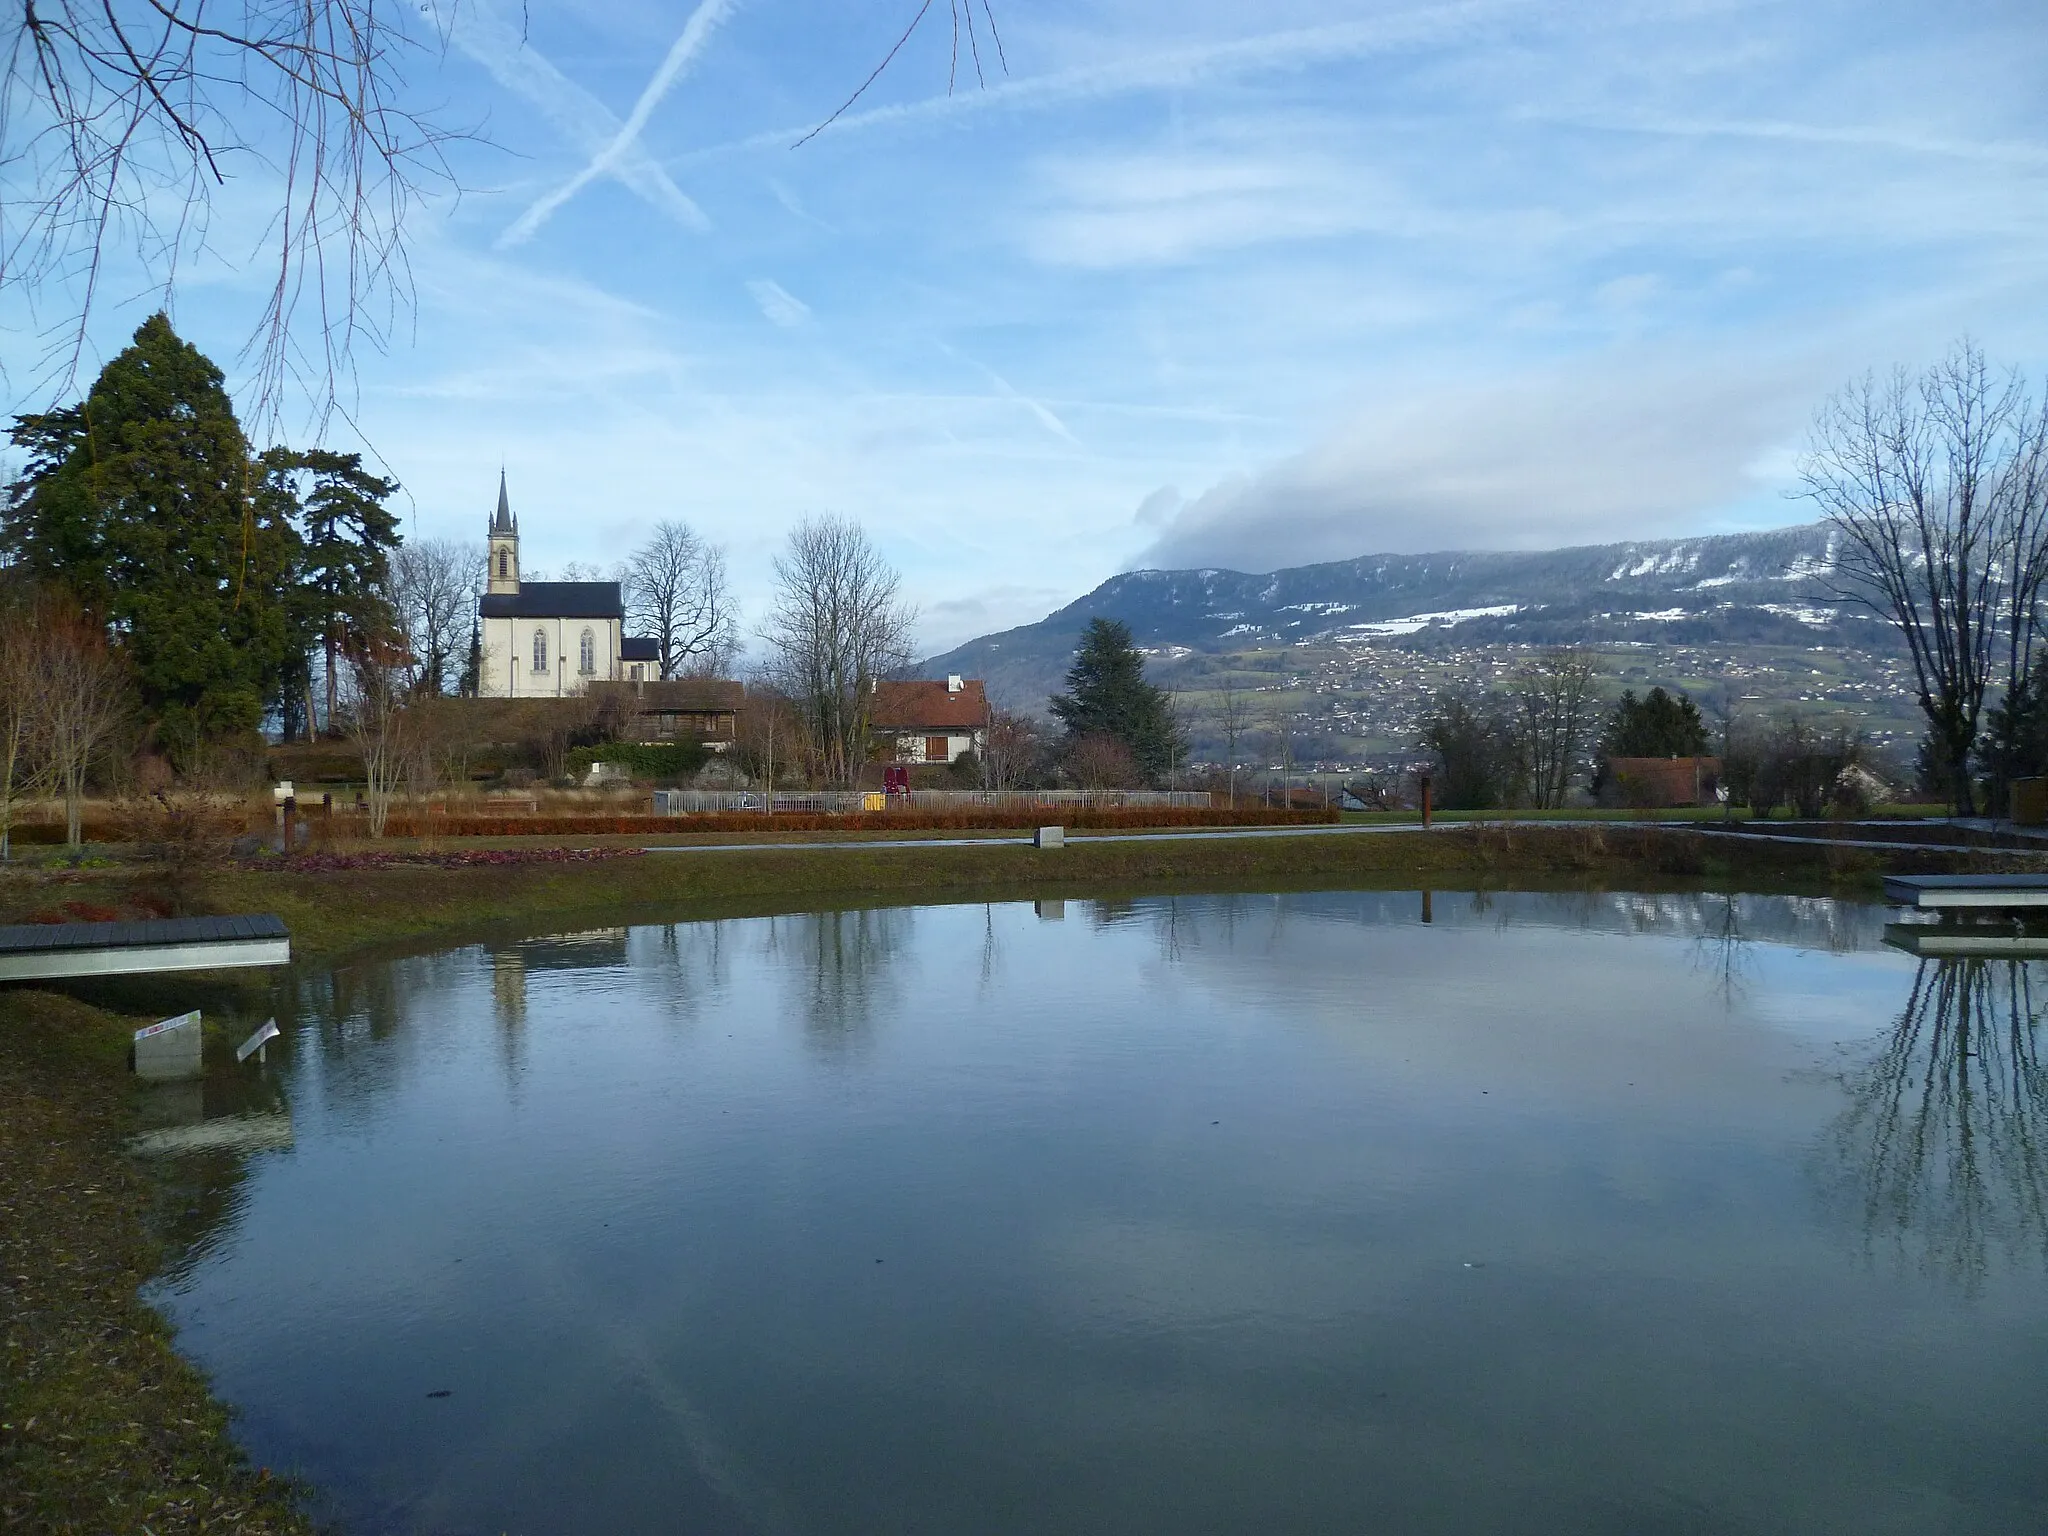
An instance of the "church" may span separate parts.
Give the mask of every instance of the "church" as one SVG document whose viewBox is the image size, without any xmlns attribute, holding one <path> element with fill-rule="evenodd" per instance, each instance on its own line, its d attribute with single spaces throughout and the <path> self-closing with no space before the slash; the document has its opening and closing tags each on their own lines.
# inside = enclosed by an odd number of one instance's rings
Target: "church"
<svg viewBox="0 0 2048 1536">
<path fill-rule="evenodd" d="M 517 520 L 511 511 L 502 471 L 499 497 L 489 526 L 487 586 L 479 605 L 481 656 L 478 691 L 482 696 L 508 698 L 560 698 L 575 695 L 594 682 L 620 681 L 643 682 L 658 675 L 658 647 L 654 640 L 625 637 L 622 592 L 619 582 L 521 582 Z"/>
</svg>

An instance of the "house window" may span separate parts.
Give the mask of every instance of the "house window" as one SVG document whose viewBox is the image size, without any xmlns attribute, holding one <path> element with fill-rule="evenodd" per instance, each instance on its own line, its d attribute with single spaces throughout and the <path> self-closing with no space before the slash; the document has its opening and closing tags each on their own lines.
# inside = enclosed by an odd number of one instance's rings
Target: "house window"
<svg viewBox="0 0 2048 1536">
<path fill-rule="evenodd" d="M 579 670 L 581 674 L 587 676 L 595 673 L 595 644 L 593 630 L 586 628 L 582 633 L 580 643 Z"/>
<path fill-rule="evenodd" d="M 657 734 L 662 737 L 673 737 L 676 732 L 676 718 L 671 714 L 664 713 L 657 717 Z"/>
<path fill-rule="evenodd" d="M 644 667 L 639 664 L 634 664 L 629 668 L 630 680 L 637 684 L 644 681 Z"/>
<path fill-rule="evenodd" d="M 933 736 L 926 739 L 925 748 L 926 761 L 946 763 L 951 761 L 949 746 L 949 738 L 944 736 Z"/>
<path fill-rule="evenodd" d="M 502 548 L 498 552 L 498 576 L 500 580 L 507 579 L 509 568 L 509 558 L 508 551 Z"/>
<path fill-rule="evenodd" d="M 548 669 L 548 650 L 546 632 L 538 629 L 534 632 L 532 654 L 532 669 L 534 673 L 545 673 Z"/>
</svg>

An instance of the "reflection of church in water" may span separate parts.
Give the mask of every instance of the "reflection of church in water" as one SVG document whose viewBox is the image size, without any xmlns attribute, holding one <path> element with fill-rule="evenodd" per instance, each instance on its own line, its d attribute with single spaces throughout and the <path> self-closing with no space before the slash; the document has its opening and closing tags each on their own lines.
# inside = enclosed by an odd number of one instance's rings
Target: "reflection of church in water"
<svg viewBox="0 0 2048 1536">
<path fill-rule="evenodd" d="M 628 964 L 628 928 L 618 927 L 592 930 L 571 934 L 539 936 L 489 950 L 494 1010 L 500 1024 L 509 1028 L 525 1024 L 529 977 L 536 973 L 585 971 L 597 968 L 622 968 Z"/>
</svg>

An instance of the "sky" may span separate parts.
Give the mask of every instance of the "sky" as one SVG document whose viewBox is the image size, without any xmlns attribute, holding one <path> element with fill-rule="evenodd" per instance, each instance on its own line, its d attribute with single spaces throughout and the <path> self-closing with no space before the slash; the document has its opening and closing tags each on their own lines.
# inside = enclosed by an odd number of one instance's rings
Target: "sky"
<svg viewBox="0 0 2048 1536">
<path fill-rule="evenodd" d="M 1043 616 L 1124 568 L 1214 565 L 1254 571 L 1383 551 L 1527 548 L 1778 526 L 1813 515 L 1791 492 L 1806 426 L 1823 397 L 1865 370 L 1924 364 L 1966 334 L 1999 361 L 2039 372 L 2048 355 L 2048 17 L 2034 0 L 1946 5 L 1725 0 L 1630 4 L 991 0 L 1003 50 L 950 72 L 951 23 L 938 9 L 854 107 L 800 146 L 886 55 L 917 0 L 850 6 L 828 0 L 429 0 L 420 9 L 407 98 L 474 132 L 449 151 L 456 188 L 435 191 L 408 224 L 413 303 L 383 350 L 364 349 L 327 444 L 366 450 L 398 480 L 409 534 L 480 538 L 504 469 L 530 569 L 619 561 L 662 519 L 682 519 L 724 546 L 744 612 L 759 618 L 788 528 L 811 513 L 857 518 L 902 574 L 924 653 Z M 177 326 L 248 388 L 240 353 L 272 276 L 258 254 L 271 173 L 244 157 L 170 297 Z M 7 409 L 41 405 L 20 303 L 0 304 Z M 98 310 L 91 340 L 105 358 L 160 299 L 138 278 Z"/>
</svg>

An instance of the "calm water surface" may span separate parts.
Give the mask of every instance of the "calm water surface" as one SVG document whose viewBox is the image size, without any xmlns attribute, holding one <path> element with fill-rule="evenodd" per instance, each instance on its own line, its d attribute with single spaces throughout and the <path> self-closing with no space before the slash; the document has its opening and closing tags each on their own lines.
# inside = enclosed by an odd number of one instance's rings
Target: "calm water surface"
<svg viewBox="0 0 2048 1536">
<path fill-rule="evenodd" d="M 1881 946 L 1879 910 L 1777 898 L 1434 895 L 1366 893 L 933 907 L 611 929 L 468 948 L 297 979 L 281 992 L 265 1113 L 238 1122 L 255 1151 L 192 1153 L 194 1245 L 154 1295 L 228 1400 L 257 1461 L 308 1476 L 348 1532 L 2041 1532 L 2048 1529 L 2048 1099 L 2025 964 L 1918 962 Z"/>
</svg>

